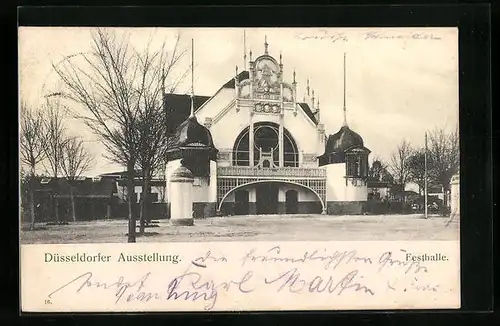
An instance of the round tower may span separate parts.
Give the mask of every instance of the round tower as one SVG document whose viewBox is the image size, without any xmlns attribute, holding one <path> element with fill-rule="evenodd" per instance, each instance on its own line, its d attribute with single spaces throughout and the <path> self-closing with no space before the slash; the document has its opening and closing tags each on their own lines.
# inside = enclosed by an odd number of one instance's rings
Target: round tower
<svg viewBox="0 0 500 326">
<path fill-rule="evenodd" d="M 194 218 L 215 216 L 216 200 L 216 169 L 217 171 L 216 159 L 218 150 L 215 148 L 210 130 L 199 123 L 193 114 L 182 123 L 177 128 L 170 138 L 166 155 L 167 164 L 166 169 L 167 195 L 168 206 L 170 207 L 175 195 L 171 194 L 176 190 L 171 189 L 171 183 L 175 177 L 174 173 L 181 166 L 189 170 L 193 177 L 192 188 L 192 198 L 193 206 L 192 213 Z"/>
<path fill-rule="evenodd" d="M 326 170 L 327 180 L 326 194 L 327 200 L 327 214 L 363 214 L 367 200 L 368 192 L 366 180 L 368 175 L 368 157 L 371 151 L 364 146 L 364 142 L 361 136 L 357 133 L 349 128 L 347 123 L 346 102 L 346 57 L 344 53 L 344 97 L 343 110 L 344 118 L 343 125 L 337 133 L 329 135 L 326 141 L 324 153 L 318 157 L 320 167 L 324 166 Z"/>
</svg>

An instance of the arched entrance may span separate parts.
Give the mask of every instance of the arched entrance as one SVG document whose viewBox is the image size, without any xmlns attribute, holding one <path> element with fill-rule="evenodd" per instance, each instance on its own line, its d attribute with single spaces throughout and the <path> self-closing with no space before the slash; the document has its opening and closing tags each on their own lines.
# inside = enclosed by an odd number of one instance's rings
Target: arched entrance
<svg viewBox="0 0 500 326">
<path fill-rule="evenodd" d="M 235 199 L 234 214 L 237 215 L 248 215 L 249 213 L 249 192 L 245 190 L 238 190 L 236 191 L 235 192 Z"/>
<path fill-rule="evenodd" d="M 298 212 L 298 192 L 295 190 L 288 190 L 285 195 L 286 205 L 286 214 L 297 214 Z"/>
<path fill-rule="evenodd" d="M 300 188 L 308 192 L 309 200 L 303 203 L 309 207 L 303 212 L 319 213 L 327 211 L 324 199 L 324 192 L 322 198 L 320 187 L 319 192 L 313 187 L 317 185 L 315 180 L 301 180 L 298 182 L 286 180 L 268 180 L 261 180 L 241 182 L 226 190 L 219 185 L 222 191 L 219 194 L 217 208 L 218 212 L 224 214 L 223 205 L 231 207 L 236 206 L 241 207 L 236 209 L 247 212 L 247 206 L 250 214 L 278 214 L 276 213 L 296 214 L 300 211 L 298 206 L 301 204 L 298 200 Z M 284 187 L 286 184 L 291 185 L 298 186 L 297 190 L 291 189 L 284 193 L 285 198 L 281 199 L 285 201 L 280 204 L 279 199 L 280 188 Z M 234 193 L 230 200 L 226 203 L 226 197 Z M 299 183 L 308 181 L 312 185 Z M 316 201 L 310 199 L 315 197 L 319 200 Z M 238 193 L 240 190 L 245 192 Z M 311 193 L 314 197 L 310 197 Z"/>
<path fill-rule="evenodd" d="M 256 214 L 278 214 L 278 203 L 279 185 L 276 183 L 261 183 L 256 185 Z"/>
</svg>

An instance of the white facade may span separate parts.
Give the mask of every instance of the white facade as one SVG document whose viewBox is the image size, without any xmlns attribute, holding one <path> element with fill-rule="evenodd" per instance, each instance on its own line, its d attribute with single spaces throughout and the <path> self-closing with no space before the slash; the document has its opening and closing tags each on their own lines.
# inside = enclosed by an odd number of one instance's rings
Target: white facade
<svg viewBox="0 0 500 326">
<path fill-rule="evenodd" d="M 331 161 L 320 165 L 318 157 L 325 154 L 326 136 L 321 122 L 319 105 L 308 85 L 306 101 L 297 99 L 295 72 L 291 81 L 283 79 L 283 65 L 269 54 L 267 42 L 263 54 L 254 60 L 250 59 L 248 71 L 239 72 L 195 111 L 196 120 L 210 131 L 214 146 L 218 151 L 217 159 L 210 161 L 210 177 L 195 178 L 192 191 L 196 217 L 205 217 L 214 215 L 292 213 L 325 213 L 346 212 L 344 208 L 337 210 L 335 204 L 346 208 L 346 203 L 361 203 L 367 201 L 367 187 L 362 175 L 348 176 L 348 162 Z M 171 173 L 181 165 L 181 160 L 177 158 L 168 162 L 166 171 L 168 202 L 172 201 L 169 186 Z M 192 143 L 202 142 L 194 137 Z"/>
</svg>

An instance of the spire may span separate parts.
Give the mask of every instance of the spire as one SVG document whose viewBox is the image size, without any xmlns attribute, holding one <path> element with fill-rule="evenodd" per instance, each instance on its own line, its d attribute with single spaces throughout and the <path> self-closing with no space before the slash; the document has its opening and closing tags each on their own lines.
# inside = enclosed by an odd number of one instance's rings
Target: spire
<svg viewBox="0 0 500 326">
<path fill-rule="evenodd" d="M 247 70 L 247 58 L 246 41 L 246 30 L 244 30 L 243 33 L 243 39 L 244 55 L 243 57 L 244 61 L 244 70 Z"/>
<path fill-rule="evenodd" d="M 252 61 L 252 51 L 250 48 L 249 55 L 249 61 Z"/>
<path fill-rule="evenodd" d="M 265 49 L 265 53 L 267 56 L 268 52 L 268 46 L 269 44 L 267 42 L 267 35 L 265 35 L 265 44 L 264 42 Z"/>
<path fill-rule="evenodd" d="M 294 84 L 298 83 L 296 81 L 296 72 L 294 68 L 293 73 L 293 84 Z"/>
<path fill-rule="evenodd" d="M 318 95 L 317 101 L 315 115 L 316 113 L 316 118 L 319 123 L 320 119 L 320 104 L 319 97 Z"/>
<path fill-rule="evenodd" d="M 308 97 L 310 94 L 310 82 L 308 77 L 307 79 L 307 82 L 306 91 Z"/>
<path fill-rule="evenodd" d="M 282 67 L 282 54 L 280 50 L 280 57 L 279 55 L 280 62 L 279 62 Z"/>
<path fill-rule="evenodd" d="M 347 126 L 346 106 L 346 53 L 344 53 L 344 82 L 343 89 L 344 87 L 343 100 L 343 116 L 344 120 L 343 122 L 343 126 Z"/>
<path fill-rule="evenodd" d="M 191 46 L 192 44 L 191 59 L 191 100 L 191 104 L 190 117 L 194 117 L 194 39 L 192 39 Z"/>
<path fill-rule="evenodd" d="M 316 108 L 315 107 L 315 92 L 313 88 L 312 90 L 312 97 L 311 99 L 312 109 Z"/>
</svg>

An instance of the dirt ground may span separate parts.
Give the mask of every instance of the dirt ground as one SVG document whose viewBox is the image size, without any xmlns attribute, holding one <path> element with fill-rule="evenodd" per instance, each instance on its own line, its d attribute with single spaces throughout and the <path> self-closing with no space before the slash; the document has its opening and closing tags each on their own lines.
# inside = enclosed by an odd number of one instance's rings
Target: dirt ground
<svg viewBox="0 0 500 326">
<path fill-rule="evenodd" d="M 156 227 L 146 228 L 147 236 L 137 237 L 137 242 L 192 242 L 215 241 L 322 241 L 359 241 L 370 240 L 374 241 L 417 240 L 457 240 L 459 236 L 459 223 L 453 220 L 450 224 L 447 217 L 432 216 L 428 219 L 423 219 L 421 215 L 333 216 L 311 215 L 264 215 L 262 216 L 246 216 L 218 217 L 203 219 L 195 219 L 195 226 L 171 226 L 168 220 L 160 220 Z M 40 223 L 35 231 L 21 231 L 21 244 L 45 243 L 49 244 L 72 243 L 120 243 L 127 242 L 127 220 L 112 220 L 108 221 L 76 222 L 68 225 L 51 226 Z"/>
</svg>

